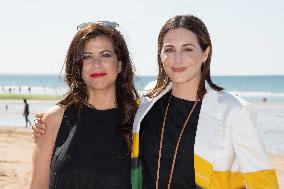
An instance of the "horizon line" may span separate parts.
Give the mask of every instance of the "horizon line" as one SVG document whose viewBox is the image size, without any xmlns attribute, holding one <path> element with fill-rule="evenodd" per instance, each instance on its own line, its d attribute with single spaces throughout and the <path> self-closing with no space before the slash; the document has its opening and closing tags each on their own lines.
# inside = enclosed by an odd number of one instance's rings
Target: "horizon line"
<svg viewBox="0 0 284 189">
<path fill-rule="evenodd" d="M 7 72 L 1 73 L 0 71 L 0 76 L 9 76 L 13 75 L 24 76 L 43 76 L 41 75 L 48 76 L 64 76 L 64 74 L 54 73 L 32 73 L 34 72 L 28 73 L 17 73 Z M 218 76 L 284 76 L 284 74 L 212 74 L 211 76 L 213 77 Z M 139 74 L 134 76 L 151 77 L 157 77 L 157 75 L 149 75 Z"/>
</svg>

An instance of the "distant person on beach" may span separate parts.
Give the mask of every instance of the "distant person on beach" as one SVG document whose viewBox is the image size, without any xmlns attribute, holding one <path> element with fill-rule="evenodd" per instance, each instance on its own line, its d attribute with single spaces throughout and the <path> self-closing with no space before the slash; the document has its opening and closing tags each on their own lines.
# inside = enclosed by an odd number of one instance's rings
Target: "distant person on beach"
<svg viewBox="0 0 284 189">
<path fill-rule="evenodd" d="M 267 102 L 267 98 L 265 96 L 262 100 L 263 103 L 266 103 Z"/>
<path fill-rule="evenodd" d="M 6 103 L 5 108 L 5 110 L 8 111 L 8 105 Z"/>
<path fill-rule="evenodd" d="M 69 47 L 66 57 L 65 64 L 65 79 L 69 89 L 64 99 L 59 102 L 45 113 L 42 120 L 46 127 L 46 131 L 44 135 L 36 140 L 33 152 L 33 161 L 32 176 L 30 185 L 30 189 L 54 188 L 83 189 L 91 188 L 102 189 L 131 189 L 131 162 L 130 156 L 132 136 L 131 133 L 134 116 L 138 107 L 137 102 L 138 94 L 134 87 L 133 80 L 133 68 L 126 43 L 121 33 L 117 30 L 118 24 L 114 22 L 103 21 L 103 22 L 81 24 Z"/>
<path fill-rule="evenodd" d="M 28 90 L 29 95 L 31 92 L 31 87 L 29 85 Z"/>
<path fill-rule="evenodd" d="M 132 169 L 132 189 L 162 189 L 169 188 L 178 189 L 182 188 L 227 189 L 233 189 L 248 188 L 252 189 L 263 188 L 275 189 L 279 188 L 275 171 L 262 146 L 256 130 L 256 119 L 252 105 L 235 95 L 229 94 L 211 80 L 210 68 L 212 52 L 211 39 L 205 24 L 197 17 L 190 15 L 174 16 L 166 22 L 159 33 L 158 42 L 158 55 L 157 53 L 159 72 L 155 86 L 142 94 L 141 105 L 136 114 L 133 125 L 133 142 L 131 159 Z M 43 140 L 49 129 L 48 125 L 44 135 L 39 135 L 37 129 L 43 127 L 41 123 L 36 123 L 33 129 L 36 133 L 37 140 Z M 96 136 L 92 134 L 92 139 L 97 141 Z"/>
<path fill-rule="evenodd" d="M 23 100 L 23 101 L 25 105 L 24 104 L 24 109 L 23 116 L 25 117 L 26 127 L 28 127 L 28 123 L 30 127 L 31 125 L 31 123 L 28 117 L 29 115 L 29 104 L 28 104 L 26 99 Z"/>
</svg>

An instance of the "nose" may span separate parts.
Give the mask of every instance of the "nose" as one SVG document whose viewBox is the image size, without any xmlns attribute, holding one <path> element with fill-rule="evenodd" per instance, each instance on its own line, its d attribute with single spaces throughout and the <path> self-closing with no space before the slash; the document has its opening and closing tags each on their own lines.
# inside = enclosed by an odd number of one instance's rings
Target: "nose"
<svg viewBox="0 0 284 189">
<path fill-rule="evenodd" d="M 177 52 L 176 54 L 175 52 L 174 59 L 174 63 L 176 64 L 180 64 L 182 62 L 182 58 L 181 54 Z"/>
<path fill-rule="evenodd" d="M 100 67 L 102 64 L 102 62 L 100 58 L 97 58 L 93 57 L 92 62 L 92 64 L 96 67 Z"/>
</svg>

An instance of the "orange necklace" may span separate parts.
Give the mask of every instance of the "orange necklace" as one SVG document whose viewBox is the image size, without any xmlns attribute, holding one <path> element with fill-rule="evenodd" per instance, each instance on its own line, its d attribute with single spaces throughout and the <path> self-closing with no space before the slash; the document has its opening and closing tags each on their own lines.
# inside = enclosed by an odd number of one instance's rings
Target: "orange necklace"
<svg viewBox="0 0 284 189">
<path fill-rule="evenodd" d="M 178 140 L 176 145 L 174 154 L 171 168 L 169 182 L 168 180 L 168 185 L 167 189 L 170 189 L 171 184 L 174 170 L 175 166 L 176 158 L 179 147 L 179 145 L 185 129 L 190 118 L 197 104 L 198 100 L 196 100 L 193 106 L 184 123 L 181 131 L 179 135 Z M 156 179 L 156 189 L 160 188 L 159 187 L 159 182 L 160 166 L 161 156 L 163 145 L 164 133 L 166 120 L 168 112 L 169 106 L 171 99 L 172 94 L 169 99 L 164 117 L 163 122 L 161 134 L 160 141 L 159 155 L 157 168 Z"/>
</svg>

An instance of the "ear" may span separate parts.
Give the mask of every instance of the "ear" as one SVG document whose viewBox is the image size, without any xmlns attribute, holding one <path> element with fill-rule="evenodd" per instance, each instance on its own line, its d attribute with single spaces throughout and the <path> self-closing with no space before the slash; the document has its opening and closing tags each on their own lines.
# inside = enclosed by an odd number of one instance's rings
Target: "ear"
<svg viewBox="0 0 284 189">
<path fill-rule="evenodd" d="M 120 73 L 122 69 L 122 62 L 120 61 L 118 61 L 118 73 Z"/>
<path fill-rule="evenodd" d="M 206 62 L 207 61 L 210 50 L 210 46 L 208 46 L 206 50 L 203 52 L 202 61 L 202 62 Z"/>
</svg>

